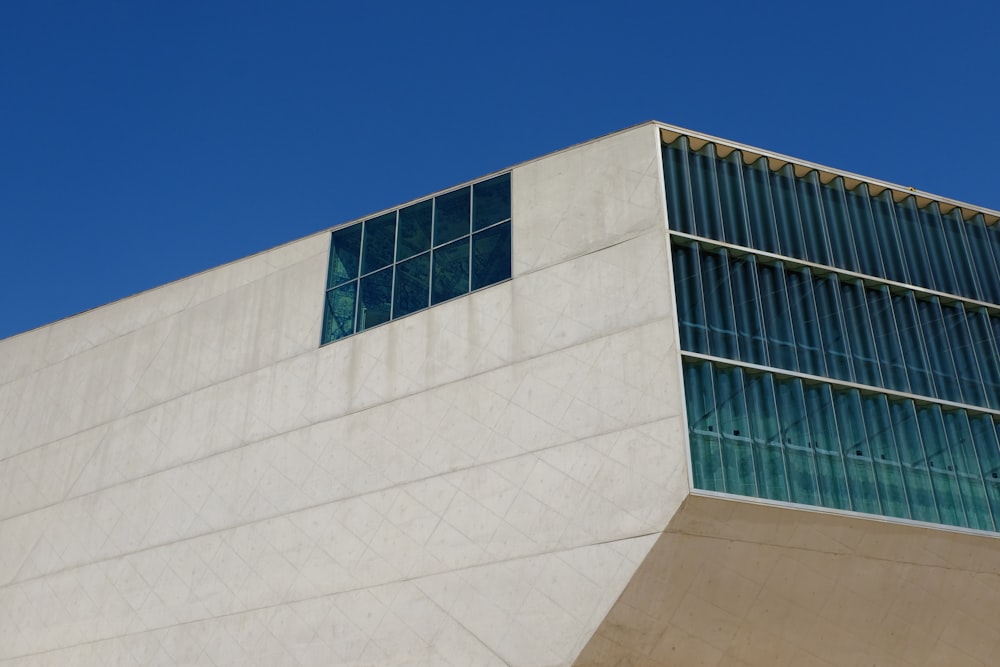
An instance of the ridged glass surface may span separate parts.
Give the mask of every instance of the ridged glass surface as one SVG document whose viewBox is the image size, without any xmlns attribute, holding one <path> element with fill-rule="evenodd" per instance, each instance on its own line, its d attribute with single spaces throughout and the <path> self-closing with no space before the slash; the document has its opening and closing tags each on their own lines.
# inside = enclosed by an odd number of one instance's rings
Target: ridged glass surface
<svg viewBox="0 0 1000 667">
<path fill-rule="evenodd" d="M 957 209 L 944 213 L 936 202 L 920 207 L 916 198 L 859 184 L 850 188 L 840 176 L 823 183 L 818 172 L 762 158 L 746 161 L 741 152 L 707 143 L 692 151 L 686 136 L 662 148 L 668 213 L 672 235 L 672 254 L 695 486 L 707 490 L 995 531 L 1000 509 L 1000 446 L 997 417 L 988 410 L 1000 410 L 1000 310 L 922 291 L 915 287 L 1000 305 L 1000 227 L 987 225 L 981 214 L 965 221 Z M 734 251 L 711 241 L 741 246 Z M 886 390 L 924 397 L 916 400 Z"/>
<path fill-rule="evenodd" d="M 510 177 L 508 173 L 336 230 L 332 234 L 323 330 L 321 345 L 507 279 L 511 278 Z"/>
<path fill-rule="evenodd" d="M 790 163 L 772 171 L 765 156 L 747 163 L 739 149 L 719 158 L 716 146 L 710 142 L 694 152 L 685 136 L 662 148 L 670 229 L 687 233 L 1000 305 L 1000 225 L 987 225 L 981 214 L 964 221 L 959 208 L 944 212 L 936 201 L 920 208 L 914 196 L 903 196 L 896 202 L 888 189 L 873 195 L 866 183 L 850 188 L 840 176 L 823 183 L 815 170 L 798 176 Z"/>
<path fill-rule="evenodd" d="M 768 258 L 749 254 L 734 256 L 724 249 L 706 249 L 675 238 L 673 252 L 681 342 L 683 350 L 994 409 L 1000 409 L 1000 320 L 983 309 L 958 302 L 943 303 L 939 298 L 889 290 L 887 286 L 800 267 L 794 268 Z"/>
<path fill-rule="evenodd" d="M 867 392 L 688 359 L 684 366 L 694 482 L 697 488 L 993 531 L 1000 513 L 1000 454 L 996 422 L 989 416 Z"/>
</svg>

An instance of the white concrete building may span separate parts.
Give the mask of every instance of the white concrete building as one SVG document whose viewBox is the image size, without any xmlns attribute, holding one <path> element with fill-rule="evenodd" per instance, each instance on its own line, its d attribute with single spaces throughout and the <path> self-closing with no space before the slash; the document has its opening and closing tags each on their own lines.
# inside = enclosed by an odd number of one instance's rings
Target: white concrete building
<svg viewBox="0 0 1000 667">
<path fill-rule="evenodd" d="M 987 532 L 857 513 L 860 506 L 808 510 L 797 499 L 789 462 L 786 499 L 739 499 L 732 490 L 694 487 L 684 396 L 684 364 L 718 362 L 719 355 L 681 350 L 670 246 L 701 238 L 668 225 L 664 146 L 681 134 L 703 144 L 710 139 L 653 122 L 520 165 L 510 170 L 510 279 L 476 290 L 474 217 L 472 292 L 376 325 L 321 346 L 331 241 L 329 230 L 0 342 L 0 667 L 48 665 L 667 665 L 996 664 L 995 610 L 1000 602 L 1000 550 Z M 996 406 L 924 397 L 973 417 L 998 419 Z M 815 166 L 758 151 L 756 155 L 811 173 Z M 834 392 L 871 388 L 862 381 L 833 378 Z M 918 392 L 887 388 L 887 402 L 900 405 Z M 995 319 L 999 307 L 984 298 L 965 299 Z M 811 376 L 801 369 L 783 368 L 774 382 Z M 730 363 L 753 374 L 766 365 L 733 357 Z M 821 179 L 856 177 L 817 167 Z M 834 268 L 833 274 L 851 280 L 857 270 Z M 739 250 L 740 244 L 718 239 L 715 246 Z"/>
</svg>

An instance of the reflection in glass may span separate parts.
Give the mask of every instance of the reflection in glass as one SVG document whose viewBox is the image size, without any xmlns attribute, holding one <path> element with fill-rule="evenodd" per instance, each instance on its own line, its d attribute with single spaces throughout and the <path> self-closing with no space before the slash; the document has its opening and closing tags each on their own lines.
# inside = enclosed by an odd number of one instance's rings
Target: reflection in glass
<svg viewBox="0 0 1000 667">
<path fill-rule="evenodd" d="M 511 278 L 511 232 L 510 221 L 472 235 L 472 248 L 471 289 L 475 290 Z"/>
<path fill-rule="evenodd" d="M 469 237 L 450 244 L 434 250 L 432 261 L 432 279 L 431 304 L 433 305 L 469 292 Z"/>
<path fill-rule="evenodd" d="M 441 195 L 435 198 L 433 241 L 435 246 L 443 244 L 470 233 L 470 187 L 465 188 Z"/>
<path fill-rule="evenodd" d="M 393 270 L 391 267 L 361 278 L 357 313 L 357 328 L 359 332 L 390 320 Z"/>
<path fill-rule="evenodd" d="M 328 289 L 349 280 L 353 280 L 358 276 L 362 231 L 362 226 L 357 224 L 333 232 L 331 238 L 331 246 L 327 285 Z"/>
<path fill-rule="evenodd" d="M 364 245 L 362 255 L 362 262 L 361 273 L 364 274 L 387 266 L 393 262 L 394 254 L 396 219 L 396 213 L 392 212 L 364 222 Z"/>
<path fill-rule="evenodd" d="M 1000 448 L 997 423 L 988 415 L 976 415 L 934 404 L 918 404 L 909 399 L 825 384 L 686 358 L 683 365 L 694 482 L 696 488 L 994 531 L 1000 505 Z"/>
<path fill-rule="evenodd" d="M 473 185 L 473 211 L 472 230 L 475 231 L 511 218 L 510 185 L 510 172 Z"/>
<path fill-rule="evenodd" d="M 431 241 L 431 226 L 433 210 L 433 200 L 426 200 L 399 210 L 399 226 L 396 253 L 396 261 L 400 261 L 430 249 Z"/>
</svg>

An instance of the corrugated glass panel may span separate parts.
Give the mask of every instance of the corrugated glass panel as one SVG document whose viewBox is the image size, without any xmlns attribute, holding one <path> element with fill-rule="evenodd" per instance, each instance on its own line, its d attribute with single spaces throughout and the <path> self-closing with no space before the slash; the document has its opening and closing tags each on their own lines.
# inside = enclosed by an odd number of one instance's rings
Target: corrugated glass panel
<svg viewBox="0 0 1000 667">
<path fill-rule="evenodd" d="M 967 223 L 961 223 L 967 225 L 966 230 L 969 236 L 972 258 L 976 274 L 979 280 L 983 300 L 995 304 L 1000 304 L 1000 261 L 998 261 L 999 253 L 995 256 L 991 249 L 992 236 L 986 226 L 982 215 L 977 215 Z M 960 212 L 956 210 L 950 215 L 960 217 Z"/>
<path fill-rule="evenodd" d="M 853 509 L 857 511 L 874 514 L 881 514 L 881 509 L 878 491 L 871 459 L 871 453 L 865 429 L 859 391 L 855 390 L 835 393 L 834 399 L 838 428 L 841 439 L 841 447 L 845 454 L 844 459 L 848 486 Z"/>
<path fill-rule="evenodd" d="M 716 163 L 715 148 L 713 144 L 707 144 L 701 150 L 689 154 L 691 181 L 691 190 L 694 200 L 695 225 L 699 235 L 714 239 L 725 240 L 722 223 L 722 215 L 715 167 Z"/>
<path fill-rule="evenodd" d="M 967 414 L 963 411 L 943 411 L 942 415 L 948 440 L 949 450 L 952 455 L 959 487 L 969 527 L 984 530 L 994 530 L 994 525 L 991 516 L 983 478 L 972 439 L 972 434 Z"/>
<path fill-rule="evenodd" d="M 865 290 L 874 339 L 884 387 L 901 391 L 910 391 L 902 347 L 895 320 L 891 294 L 885 285 L 869 288 Z"/>
<path fill-rule="evenodd" d="M 768 361 L 762 313 L 760 307 L 761 302 L 756 273 L 756 263 L 751 255 L 734 260 L 732 282 L 740 358 L 746 361 L 766 366 Z"/>
<path fill-rule="evenodd" d="M 781 427 L 778 416 L 773 379 L 769 374 L 746 375 L 746 397 L 753 448 L 756 477 L 758 481 L 758 492 L 761 497 L 784 501 L 789 500 L 781 434 Z"/>
<path fill-rule="evenodd" d="M 746 208 L 746 199 L 742 177 L 742 159 L 739 151 L 732 151 L 730 155 L 718 162 L 718 181 L 722 210 L 722 216 L 726 238 L 731 243 L 752 248 L 752 242 Z"/>
<path fill-rule="evenodd" d="M 704 311 L 703 290 L 701 283 L 701 274 L 698 248 L 694 246 L 684 246 L 675 244 L 672 253 L 674 278 L 681 343 L 682 349 L 705 354 L 709 353 L 707 317 Z"/>
<path fill-rule="evenodd" d="M 876 228 L 867 185 L 861 184 L 846 192 L 846 196 L 851 223 L 852 238 L 858 251 L 859 267 L 861 272 L 878 277 L 886 277 L 886 270 L 879 244 L 880 237 Z"/>
<path fill-rule="evenodd" d="M 693 197 L 690 191 L 690 175 L 687 161 L 688 147 L 688 138 L 682 136 L 676 141 L 664 147 L 663 153 L 664 171 L 666 182 L 666 194 L 669 229 L 692 234 L 698 233 L 694 223 Z"/>
<path fill-rule="evenodd" d="M 910 388 L 913 393 L 929 396 L 936 396 L 930 364 L 926 350 L 914 293 L 892 294 L 893 311 L 903 349 L 903 356 Z"/>
<path fill-rule="evenodd" d="M 816 375 L 826 375 L 827 373 L 819 320 L 813 290 L 813 278 L 807 270 L 789 271 L 787 277 L 788 296 L 789 300 L 798 362 L 798 371 Z"/>
<path fill-rule="evenodd" d="M 904 518 L 910 517 L 910 513 L 904 481 L 889 412 L 888 401 L 884 395 L 861 395 L 869 452 L 881 504 L 881 512 L 886 515 Z"/>
<path fill-rule="evenodd" d="M 796 180 L 792 165 L 786 165 L 776 172 L 770 172 L 770 181 L 772 198 L 778 230 L 781 253 L 796 258 L 807 258 L 801 223 L 796 196 Z"/>
<path fill-rule="evenodd" d="M 930 477 L 930 473 L 918 423 L 914 404 L 910 401 L 891 402 L 890 408 L 895 439 L 900 458 L 902 474 L 911 513 L 911 518 L 922 521 L 937 522 L 941 521 Z"/>
<path fill-rule="evenodd" d="M 730 266 L 726 254 L 704 253 L 701 258 L 703 296 L 707 318 L 710 351 L 712 355 L 729 358 L 739 358 L 733 300 L 730 282 Z"/>
<path fill-rule="evenodd" d="M 770 179 L 768 166 L 766 158 L 759 158 L 751 165 L 745 167 L 743 172 L 745 187 L 748 199 L 748 211 L 751 234 L 754 243 L 753 247 L 766 251 L 776 253 L 780 252 L 779 238 L 770 191 Z"/>
<path fill-rule="evenodd" d="M 841 282 L 841 293 L 845 326 L 847 331 L 849 344 L 857 382 L 875 386 L 883 386 L 874 342 L 873 329 L 869 315 L 864 285 L 859 281 Z"/>
<path fill-rule="evenodd" d="M 762 301 L 761 303 L 764 319 L 770 365 L 794 370 L 798 367 L 791 318 L 783 268 L 782 264 L 770 265 L 760 263 L 757 267 Z"/>
<path fill-rule="evenodd" d="M 826 265 L 832 265 L 832 258 L 829 239 L 827 233 L 827 223 L 824 217 L 822 203 L 820 195 L 820 185 L 817 171 L 812 171 L 804 177 L 796 179 L 796 189 L 798 205 L 806 253 L 806 258 L 814 262 Z"/>
<path fill-rule="evenodd" d="M 754 472 L 755 468 L 750 436 L 744 388 L 745 384 L 742 368 L 718 368 L 715 377 L 715 387 L 720 435 L 722 442 L 722 460 L 727 492 L 741 495 L 758 496 L 757 486 Z"/>
<path fill-rule="evenodd" d="M 810 444 L 815 454 L 818 481 L 820 489 L 821 504 L 827 507 L 846 510 L 852 509 L 846 478 L 846 470 L 836 418 L 831 386 L 823 384 L 808 384 L 803 387 L 805 412 L 811 436 Z"/>
<path fill-rule="evenodd" d="M 864 270 L 860 267 L 857 249 L 852 231 L 852 223 L 848 210 L 842 177 L 836 177 L 831 183 L 821 186 L 821 190 L 824 218 L 827 225 L 831 248 L 832 264 L 853 271 Z M 880 275 L 869 271 L 864 271 L 872 275 Z"/>
<path fill-rule="evenodd" d="M 941 521 L 947 524 L 959 526 L 968 526 L 954 465 L 946 436 L 940 407 L 935 405 L 919 407 L 917 413 L 920 435 L 926 454 L 928 467 Z"/>
<path fill-rule="evenodd" d="M 786 456 L 788 483 L 791 500 L 798 503 L 816 505 L 820 504 L 819 484 L 813 455 L 814 441 L 810 432 L 805 407 L 802 380 L 783 380 L 777 383 L 777 402 L 781 410 L 779 416 L 782 426 L 782 436 Z"/>
<path fill-rule="evenodd" d="M 714 394 L 713 366 L 707 363 L 692 363 L 684 365 L 685 395 L 687 410 L 692 462 L 692 473 L 695 486 L 706 490 L 725 491 L 726 487 L 723 471 L 721 448 L 718 426 L 718 414 Z"/>
</svg>

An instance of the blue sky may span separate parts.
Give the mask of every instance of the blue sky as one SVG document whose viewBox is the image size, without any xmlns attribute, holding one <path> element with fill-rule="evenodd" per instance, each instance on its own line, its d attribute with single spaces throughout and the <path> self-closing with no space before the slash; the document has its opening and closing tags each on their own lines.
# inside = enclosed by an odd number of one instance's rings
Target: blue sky
<svg viewBox="0 0 1000 667">
<path fill-rule="evenodd" d="M 998 109 L 1000 57 L 994 43 L 1000 12 L 995 3 L 883 2 L 801 3 L 779 2 L 454 3 L 220 2 L 5 2 L 0 10 L 0 339 L 587 139 L 655 119 L 1000 210 L 1000 113 Z"/>
</svg>

